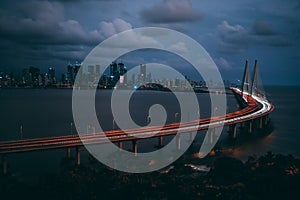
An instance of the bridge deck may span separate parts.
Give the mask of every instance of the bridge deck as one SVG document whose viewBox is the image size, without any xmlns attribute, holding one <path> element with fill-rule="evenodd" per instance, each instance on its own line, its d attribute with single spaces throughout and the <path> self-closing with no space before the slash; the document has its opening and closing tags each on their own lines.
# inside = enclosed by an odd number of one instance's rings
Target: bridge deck
<svg viewBox="0 0 300 200">
<path fill-rule="evenodd" d="M 156 137 L 186 133 L 199 130 L 205 130 L 209 128 L 231 125 L 255 119 L 269 114 L 274 108 L 274 106 L 266 101 L 259 98 L 246 95 L 245 100 L 247 103 L 247 107 L 232 113 L 229 113 L 224 116 L 216 116 L 211 118 L 201 119 L 193 121 L 181 123 L 174 123 L 166 125 L 161 131 L 156 126 L 137 129 L 126 130 L 126 134 L 121 130 L 110 131 L 88 135 L 80 136 L 76 135 L 72 135 L 57 137 L 39 138 L 22 140 L 4 141 L 0 143 L 0 154 L 7 154 L 24 152 L 46 150 L 71 147 L 77 147 L 85 145 L 89 145 L 106 143 L 107 139 L 104 137 L 108 137 L 111 142 L 117 142 L 128 141 L 138 139 L 134 136 L 139 136 L 139 141 L 141 136 L 145 137 L 152 135 L 153 131 L 158 132 L 154 137 Z M 233 87 L 232 91 L 242 96 L 241 91 Z"/>
</svg>

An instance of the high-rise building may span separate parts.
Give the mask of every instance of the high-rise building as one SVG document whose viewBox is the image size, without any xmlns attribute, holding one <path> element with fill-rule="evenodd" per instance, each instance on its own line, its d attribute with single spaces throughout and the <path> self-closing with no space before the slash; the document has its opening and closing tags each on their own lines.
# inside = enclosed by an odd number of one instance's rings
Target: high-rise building
<svg viewBox="0 0 300 200">
<path fill-rule="evenodd" d="M 116 62 L 112 62 L 114 63 L 110 64 L 110 76 L 112 76 L 118 78 L 119 77 L 119 73 L 118 66 Z"/>
<path fill-rule="evenodd" d="M 55 68 L 51 67 L 48 69 L 48 74 L 49 84 L 51 85 L 56 83 L 55 72 Z"/>
<path fill-rule="evenodd" d="M 74 64 L 69 63 L 67 67 L 67 70 L 66 81 L 64 81 L 68 84 L 74 84 L 75 79 L 79 72 L 80 76 L 82 75 L 81 65 L 82 64 L 77 62 Z"/>
<path fill-rule="evenodd" d="M 73 72 L 73 65 L 69 64 L 67 67 L 67 83 L 69 84 L 73 84 L 74 83 Z"/>
<path fill-rule="evenodd" d="M 93 65 L 89 65 L 88 68 L 88 72 L 90 75 L 94 75 L 95 71 L 94 66 Z"/>
<path fill-rule="evenodd" d="M 30 79 L 29 70 L 28 68 L 24 68 L 22 71 L 22 84 L 25 85 L 30 85 L 30 81 L 31 83 Z"/>
<path fill-rule="evenodd" d="M 74 80 L 79 72 L 80 76 L 82 75 L 81 71 L 82 73 L 82 70 L 80 70 L 81 64 L 77 62 L 76 62 L 74 66 L 73 67 L 74 77 L 73 78 Z"/>
<path fill-rule="evenodd" d="M 100 75 L 101 71 L 101 69 L 100 65 L 96 65 L 96 74 L 99 75 Z"/>
<path fill-rule="evenodd" d="M 146 65 L 145 64 L 141 64 L 140 67 L 140 72 L 139 76 L 140 78 L 140 82 L 144 83 L 146 80 Z"/>
<path fill-rule="evenodd" d="M 63 84 L 67 83 L 66 76 L 67 75 L 63 74 L 61 76 L 61 83 Z"/>
<path fill-rule="evenodd" d="M 127 70 L 124 64 L 122 63 L 118 63 L 119 73 L 120 75 L 124 75 L 127 71 Z"/>
<path fill-rule="evenodd" d="M 120 83 L 125 84 L 127 84 L 127 76 L 126 72 L 127 74 L 127 69 L 123 63 L 120 63 L 118 64 L 119 68 L 120 82 Z"/>
<path fill-rule="evenodd" d="M 30 84 L 32 86 L 37 86 L 39 85 L 39 81 L 40 69 L 35 67 L 31 67 L 29 68 Z"/>
</svg>

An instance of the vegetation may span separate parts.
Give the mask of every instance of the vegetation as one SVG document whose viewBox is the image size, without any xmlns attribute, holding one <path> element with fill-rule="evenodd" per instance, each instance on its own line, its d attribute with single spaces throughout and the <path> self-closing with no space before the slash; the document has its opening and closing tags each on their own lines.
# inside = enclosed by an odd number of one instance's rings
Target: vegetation
<svg viewBox="0 0 300 200">
<path fill-rule="evenodd" d="M 300 185 L 300 178 L 299 174 L 300 160 L 290 155 L 286 156 L 269 152 L 265 155 L 259 157 L 251 155 L 245 163 L 234 158 L 219 153 L 202 160 L 183 157 L 174 163 L 174 168 L 167 173 L 162 173 L 162 171 L 142 174 L 130 174 L 116 171 L 105 167 L 97 163 L 90 164 L 86 166 L 75 167 L 72 160 L 66 159 L 62 159 L 62 171 L 58 174 L 46 174 L 42 176 L 35 182 L 27 183 L 9 175 L 4 177 L 0 177 L 0 192 L 2 199 L 113 199 L 235 199 L 280 199 L 284 198 L 291 199 L 295 199 Z M 197 165 L 207 164 L 211 166 L 211 170 L 207 172 L 196 171 L 191 168 L 183 165 L 188 162 Z"/>
</svg>

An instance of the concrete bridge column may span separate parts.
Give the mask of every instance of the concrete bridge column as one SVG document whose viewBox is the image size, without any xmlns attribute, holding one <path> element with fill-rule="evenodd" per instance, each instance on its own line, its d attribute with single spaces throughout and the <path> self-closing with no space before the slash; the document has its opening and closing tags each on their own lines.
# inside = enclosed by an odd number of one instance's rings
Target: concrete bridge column
<svg viewBox="0 0 300 200">
<path fill-rule="evenodd" d="M 71 156 L 71 148 L 69 146 L 67 149 L 67 158 L 70 158 Z"/>
<path fill-rule="evenodd" d="M 3 171 L 3 175 L 6 175 L 8 171 L 8 164 L 6 155 L 3 155 L 2 158 Z"/>
<path fill-rule="evenodd" d="M 249 128 L 248 132 L 251 133 L 252 133 L 253 129 L 253 120 L 250 120 L 249 123 Z"/>
<path fill-rule="evenodd" d="M 176 137 L 176 144 L 177 150 L 180 150 L 181 145 L 181 141 L 180 134 L 177 134 Z"/>
<path fill-rule="evenodd" d="M 262 118 L 259 118 L 259 128 L 262 129 L 263 127 L 263 123 L 264 125 L 263 120 L 264 122 L 264 117 L 260 117 Z"/>
<path fill-rule="evenodd" d="M 162 147 L 163 145 L 163 136 L 159 136 L 158 139 L 158 143 L 159 147 Z"/>
<path fill-rule="evenodd" d="M 120 152 L 122 150 L 123 146 L 123 142 L 121 140 L 119 143 L 118 141 L 118 145 Z"/>
<path fill-rule="evenodd" d="M 210 144 L 213 144 L 215 136 L 215 128 L 210 128 L 209 130 L 208 128 L 208 133 L 210 137 Z"/>
<path fill-rule="evenodd" d="M 229 132 L 232 138 L 235 139 L 236 139 L 237 133 L 237 124 L 233 124 L 229 125 Z"/>
<path fill-rule="evenodd" d="M 269 115 L 266 115 L 265 118 L 265 125 L 268 125 L 269 121 Z"/>
<path fill-rule="evenodd" d="M 78 165 L 78 167 L 81 163 L 81 158 L 80 151 L 80 147 L 76 147 L 76 165 Z"/>
<path fill-rule="evenodd" d="M 244 128 L 244 122 L 241 122 L 240 124 L 240 128 Z"/>
<path fill-rule="evenodd" d="M 133 140 L 132 143 L 133 153 L 134 151 L 135 156 L 137 156 L 138 150 L 138 141 L 137 140 Z"/>
</svg>

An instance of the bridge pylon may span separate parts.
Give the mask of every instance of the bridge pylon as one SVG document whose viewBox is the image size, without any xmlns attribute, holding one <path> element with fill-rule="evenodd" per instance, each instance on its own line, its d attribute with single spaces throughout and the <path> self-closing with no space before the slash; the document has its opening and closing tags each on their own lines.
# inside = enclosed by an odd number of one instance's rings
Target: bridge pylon
<svg viewBox="0 0 300 200">
<path fill-rule="evenodd" d="M 253 74 L 252 81 L 251 91 L 251 95 L 253 95 L 261 98 L 266 99 L 266 96 L 265 91 L 263 87 L 262 81 L 260 75 L 258 67 L 258 63 L 256 59 L 255 62 Z"/>
<path fill-rule="evenodd" d="M 244 72 L 242 83 L 241 88 L 243 93 L 246 92 L 249 94 L 251 93 L 251 85 L 252 87 L 251 79 L 249 71 L 248 62 L 248 60 L 246 60 Z"/>
<path fill-rule="evenodd" d="M 260 75 L 259 73 L 258 64 L 257 60 L 255 60 L 254 68 L 252 78 L 252 80 L 250 76 L 248 64 L 248 60 L 246 60 L 246 62 L 244 72 L 243 79 L 241 87 L 243 93 L 245 92 L 252 96 L 256 96 L 261 98 L 266 99 L 265 90 L 264 90 Z M 243 94 L 244 97 L 245 94 Z"/>
</svg>

